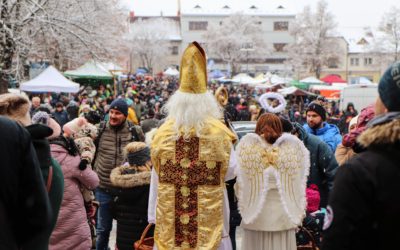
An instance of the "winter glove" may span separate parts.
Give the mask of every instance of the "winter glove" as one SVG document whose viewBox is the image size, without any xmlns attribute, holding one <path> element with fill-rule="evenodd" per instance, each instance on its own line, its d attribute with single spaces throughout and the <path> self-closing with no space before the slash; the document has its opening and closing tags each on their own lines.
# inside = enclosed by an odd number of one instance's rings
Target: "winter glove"
<svg viewBox="0 0 400 250">
<path fill-rule="evenodd" d="M 83 171 L 84 170 L 87 168 L 88 162 L 86 159 L 82 159 L 79 165 L 79 169 Z"/>
</svg>

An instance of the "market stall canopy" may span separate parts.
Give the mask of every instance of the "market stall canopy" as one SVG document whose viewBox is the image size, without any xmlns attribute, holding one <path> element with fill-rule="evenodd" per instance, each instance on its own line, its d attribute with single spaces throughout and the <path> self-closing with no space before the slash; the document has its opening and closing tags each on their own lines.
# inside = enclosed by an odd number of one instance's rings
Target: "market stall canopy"
<svg viewBox="0 0 400 250">
<path fill-rule="evenodd" d="M 297 80 L 294 80 L 289 83 L 290 85 L 298 88 L 301 89 L 305 90 L 308 89 L 308 84 L 304 83 L 301 82 Z"/>
<path fill-rule="evenodd" d="M 373 84 L 373 82 L 367 78 L 365 77 L 359 77 L 351 79 L 351 84 Z"/>
<path fill-rule="evenodd" d="M 248 75 L 244 73 L 241 73 L 235 76 L 231 79 L 232 82 L 237 83 L 244 84 L 255 85 L 267 82 L 267 79 L 265 79 L 257 80 Z"/>
<path fill-rule="evenodd" d="M 103 62 L 98 64 L 106 70 L 111 72 L 118 71 L 123 71 L 124 69 L 120 66 L 112 62 Z"/>
<path fill-rule="evenodd" d="M 321 78 L 322 81 L 329 84 L 336 83 L 347 83 L 346 81 L 342 79 L 339 75 L 331 74 L 329 75 L 328 75 L 323 78 Z"/>
<path fill-rule="evenodd" d="M 303 96 L 316 95 L 313 93 L 311 93 L 300 89 L 296 87 L 293 86 L 291 87 L 280 89 L 277 91 L 280 93 L 284 96 L 291 95 L 299 96 Z"/>
<path fill-rule="evenodd" d="M 253 80 L 255 79 L 250 76 L 244 73 L 239 73 L 241 74 L 238 74 L 232 78 L 233 83 L 234 82 L 241 83 L 249 83 L 255 81 Z"/>
<path fill-rule="evenodd" d="M 324 82 L 320 80 L 315 77 L 309 77 L 305 78 L 299 81 L 302 83 L 317 84 L 323 84 Z"/>
<path fill-rule="evenodd" d="M 79 90 L 79 84 L 73 82 L 64 77 L 59 71 L 52 66 L 50 66 L 36 77 L 31 80 L 21 84 L 20 90 L 24 91 L 33 92 L 54 92 L 61 93 L 59 92 L 72 93 L 77 93 Z"/>
<path fill-rule="evenodd" d="M 220 70 L 216 69 L 214 70 L 212 70 L 208 75 L 210 79 L 218 79 L 222 77 L 225 77 L 226 75 L 225 73 Z"/>
<path fill-rule="evenodd" d="M 87 79 L 106 80 L 111 80 L 113 77 L 113 75 L 99 63 L 95 62 L 91 60 L 87 62 L 76 70 L 71 70 L 64 72 L 64 75 L 73 79 Z"/>
<path fill-rule="evenodd" d="M 313 92 L 317 92 L 321 95 L 329 99 L 337 99 L 338 93 L 340 94 L 341 90 L 345 88 L 345 85 L 337 85 L 333 86 L 321 85 L 314 85 L 310 87 L 310 91 Z"/>
<path fill-rule="evenodd" d="M 167 70 L 163 72 L 164 75 L 171 76 L 177 76 L 179 75 L 179 71 L 176 69 L 172 68 L 168 68 Z"/>
<path fill-rule="evenodd" d="M 278 76 L 279 75 L 272 74 L 274 75 L 272 75 L 268 78 L 268 82 L 270 82 L 272 84 L 286 84 L 290 82 L 291 80 L 291 79 Z"/>
</svg>

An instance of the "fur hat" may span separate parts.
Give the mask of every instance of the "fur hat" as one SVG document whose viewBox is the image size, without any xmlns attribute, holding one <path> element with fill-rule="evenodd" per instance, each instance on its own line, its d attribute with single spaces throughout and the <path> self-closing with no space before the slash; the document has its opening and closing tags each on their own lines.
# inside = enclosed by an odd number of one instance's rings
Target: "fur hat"
<svg viewBox="0 0 400 250">
<path fill-rule="evenodd" d="M 390 66 L 381 77 L 378 87 L 379 96 L 386 108 L 390 111 L 400 111 L 400 60 Z"/>
<path fill-rule="evenodd" d="M 322 119 L 324 122 L 326 119 L 326 111 L 324 107 L 319 104 L 315 102 L 311 102 L 308 106 L 306 111 L 306 115 L 309 111 L 312 111 L 318 114 Z"/>
<path fill-rule="evenodd" d="M 53 133 L 49 136 L 48 135 L 47 139 L 52 139 L 58 137 L 61 133 L 61 128 L 59 124 L 52 118 L 51 118 L 49 114 L 43 111 L 38 111 L 32 118 L 32 122 L 35 124 L 42 124 L 47 126 L 52 129 Z"/>
<path fill-rule="evenodd" d="M 29 99 L 25 96 L 21 94 L 7 93 L 8 94 L 4 94 L 0 95 L 0 115 L 6 116 L 11 119 L 19 122 L 24 126 L 28 126 L 32 124 L 29 111 L 30 109 L 30 104 Z"/>
<path fill-rule="evenodd" d="M 80 130 L 83 126 L 87 124 L 87 120 L 83 117 L 78 117 L 67 123 L 63 126 L 63 131 L 70 136 L 72 136 Z"/>
</svg>

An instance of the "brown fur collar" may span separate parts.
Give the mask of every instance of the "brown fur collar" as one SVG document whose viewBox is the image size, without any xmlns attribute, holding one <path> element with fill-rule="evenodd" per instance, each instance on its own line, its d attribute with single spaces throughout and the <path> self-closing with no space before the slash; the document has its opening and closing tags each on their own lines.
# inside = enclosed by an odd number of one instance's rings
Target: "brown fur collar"
<svg viewBox="0 0 400 250">
<path fill-rule="evenodd" d="M 363 133 L 359 137 L 357 140 L 362 146 L 367 147 L 377 145 L 387 145 L 394 144 L 400 141 L 400 120 L 398 119 L 389 122 L 384 124 L 378 125 L 368 129 Z"/>
<path fill-rule="evenodd" d="M 121 166 L 112 170 L 111 174 L 110 175 L 110 179 L 113 185 L 113 186 L 123 188 L 131 188 L 150 184 L 151 175 L 151 171 L 145 171 L 133 174 L 122 174 L 123 171 L 130 168 L 129 166 Z"/>
</svg>

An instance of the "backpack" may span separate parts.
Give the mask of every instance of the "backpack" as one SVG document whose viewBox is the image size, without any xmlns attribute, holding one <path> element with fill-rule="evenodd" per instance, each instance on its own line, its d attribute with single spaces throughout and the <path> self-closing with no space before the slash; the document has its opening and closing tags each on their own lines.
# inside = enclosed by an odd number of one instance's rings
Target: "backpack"
<svg viewBox="0 0 400 250">
<path fill-rule="evenodd" d="M 136 141 L 141 141 L 143 142 L 145 138 L 138 133 L 137 128 L 140 127 L 135 125 L 129 121 L 127 121 L 128 125 L 128 130 L 130 131 L 131 135 L 131 142 Z M 96 139 L 94 140 L 94 144 L 96 148 L 95 154 L 92 162 L 94 166 L 94 164 L 97 156 L 99 143 L 102 135 L 106 128 L 106 121 L 101 121 L 103 122 L 100 122 L 98 130 L 98 135 Z"/>
</svg>

